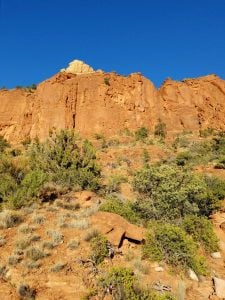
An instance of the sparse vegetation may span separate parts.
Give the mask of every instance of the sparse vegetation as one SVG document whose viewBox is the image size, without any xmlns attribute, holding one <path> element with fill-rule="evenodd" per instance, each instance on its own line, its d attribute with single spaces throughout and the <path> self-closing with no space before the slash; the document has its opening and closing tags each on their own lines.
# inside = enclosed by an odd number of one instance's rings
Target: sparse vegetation
<svg viewBox="0 0 225 300">
<path fill-rule="evenodd" d="M 155 125 L 154 134 L 157 138 L 158 137 L 163 140 L 165 139 L 167 132 L 166 128 L 166 124 L 160 119 L 159 119 L 157 124 Z"/>
<path fill-rule="evenodd" d="M 0 229 L 8 228 L 17 226 L 19 224 L 22 222 L 22 217 L 20 213 L 12 211 L 7 210 L 3 210 L 5 211 L 0 212 Z"/>
</svg>

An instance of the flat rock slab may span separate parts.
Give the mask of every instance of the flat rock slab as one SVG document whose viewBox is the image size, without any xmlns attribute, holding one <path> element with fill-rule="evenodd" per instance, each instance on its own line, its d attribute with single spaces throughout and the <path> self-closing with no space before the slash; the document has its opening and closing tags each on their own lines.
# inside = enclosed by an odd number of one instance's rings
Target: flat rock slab
<svg viewBox="0 0 225 300">
<path fill-rule="evenodd" d="M 91 222 L 94 227 L 95 228 L 100 232 L 105 235 L 106 235 L 111 244 L 118 247 L 122 245 L 122 240 L 125 238 L 132 240 L 135 242 L 141 242 L 144 240 L 145 232 L 146 231 L 144 228 L 134 225 L 130 223 L 122 217 L 116 214 L 107 212 L 102 212 L 100 211 L 91 216 Z"/>
<path fill-rule="evenodd" d="M 224 279 L 216 278 L 218 277 L 213 277 L 213 279 L 215 290 L 216 296 L 218 296 L 220 298 L 225 299 L 225 281 Z"/>
</svg>

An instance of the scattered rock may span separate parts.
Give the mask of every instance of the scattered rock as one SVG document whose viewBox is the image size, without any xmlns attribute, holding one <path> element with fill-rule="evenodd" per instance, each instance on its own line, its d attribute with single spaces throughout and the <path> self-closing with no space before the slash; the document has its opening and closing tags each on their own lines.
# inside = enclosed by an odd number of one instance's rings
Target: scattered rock
<svg viewBox="0 0 225 300">
<path fill-rule="evenodd" d="M 213 277 L 213 279 L 215 290 L 216 296 L 217 296 L 223 299 L 225 298 L 225 280 L 215 277 Z"/>
<path fill-rule="evenodd" d="M 215 259 L 220 259 L 221 257 L 221 253 L 219 252 L 213 252 L 212 254 L 211 252 L 211 257 Z"/>
<path fill-rule="evenodd" d="M 195 281 L 199 281 L 199 280 L 196 274 L 192 269 L 188 269 L 188 275 L 191 280 Z"/>
<path fill-rule="evenodd" d="M 160 266 L 156 267 L 155 266 L 155 271 L 158 272 L 163 272 L 164 270 L 164 268 Z"/>
</svg>

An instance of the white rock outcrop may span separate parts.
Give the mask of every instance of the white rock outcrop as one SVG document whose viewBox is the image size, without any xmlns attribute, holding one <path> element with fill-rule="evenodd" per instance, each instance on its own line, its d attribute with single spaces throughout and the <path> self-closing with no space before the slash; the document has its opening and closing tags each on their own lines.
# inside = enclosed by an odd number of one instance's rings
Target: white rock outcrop
<svg viewBox="0 0 225 300">
<path fill-rule="evenodd" d="M 216 278 L 218 277 L 213 277 L 213 279 L 215 290 L 216 296 L 222 299 L 225 299 L 225 281 L 224 279 Z"/>
<path fill-rule="evenodd" d="M 74 61 L 70 62 L 68 67 L 64 69 L 61 69 L 61 72 L 63 72 L 75 74 L 80 74 L 93 73 L 94 71 L 94 69 L 90 66 L 82 61 L 78 60 L 72 60 Z"/>
</svg>

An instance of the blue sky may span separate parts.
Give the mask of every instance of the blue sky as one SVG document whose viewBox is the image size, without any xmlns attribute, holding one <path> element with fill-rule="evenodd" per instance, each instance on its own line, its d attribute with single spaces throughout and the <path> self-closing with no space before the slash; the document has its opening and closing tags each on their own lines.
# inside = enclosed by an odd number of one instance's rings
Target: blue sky
<svg viewBox="0 0 225 300">
<path fill-rule="evenodd" d="M 133 72 L 139 71 L 154 82 L 158 87 L 167 76 L 177 80 L 189 77 L 195 77 L 214 73 L 225 79 L 225 0 L 138 0 L 0 0 L 0 87 L 4 85 L 10 88 L 19 85 L 27 85 L 40 82 L 56 73 L 74 59 L 81 59 L 96 69 L 100 68 L 106 71 L 114 71 L 126 75 Z"/>
</svg>

